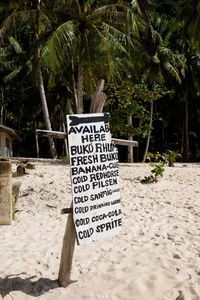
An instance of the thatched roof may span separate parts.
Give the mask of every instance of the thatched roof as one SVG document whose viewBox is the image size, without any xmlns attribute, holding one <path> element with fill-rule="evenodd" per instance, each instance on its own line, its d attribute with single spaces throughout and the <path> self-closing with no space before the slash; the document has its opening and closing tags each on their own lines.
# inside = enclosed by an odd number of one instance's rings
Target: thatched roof
<svg viewBox="0 0 200 300">
<path fill-rule="evenodd" d="M 21 138 L 16 134 L 14 130 L 6 126 L 2 125 L 0 125 L 0 132 L 4 132 L 8 133 L 11 137 L 19 141 L 21 141 Z"/>
</svg>

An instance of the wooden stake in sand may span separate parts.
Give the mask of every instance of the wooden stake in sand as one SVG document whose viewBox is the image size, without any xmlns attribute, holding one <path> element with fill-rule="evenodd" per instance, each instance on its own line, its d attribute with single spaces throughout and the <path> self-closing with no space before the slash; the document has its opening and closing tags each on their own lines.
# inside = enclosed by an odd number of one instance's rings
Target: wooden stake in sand
<svg viewBox="0 0 200 300">
<path fill-rule="evenodd" d="M 73 217 L 72 210 L 72 203 L 71 205 L 71 209 L 65 209 L 60 213 L 68 213 L 68 217 L 64 236 L 63 241 L 62 251 L 60 265 L 58 280 L 59 285 L 62 287 L 66 287 L 69 285 L 70 281 L 70 277 L 72 266 L 73 257 L 74 249 L 75 245 L 76 235 Z"/>
<path fill-rule="evenodd" d="M 8 159 L 2 157 L 1 159 L 0 157 L 0 225 L 10 225 L 12 220 L 12 174 L 11 161 Z"/>
</svg>

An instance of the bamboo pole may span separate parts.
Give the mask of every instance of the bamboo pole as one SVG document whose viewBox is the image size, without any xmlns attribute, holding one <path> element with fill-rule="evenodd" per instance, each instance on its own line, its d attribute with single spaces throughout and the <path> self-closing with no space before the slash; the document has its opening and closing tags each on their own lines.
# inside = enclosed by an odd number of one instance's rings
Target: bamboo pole
<svg viewBox="0 0 200 300">
<path fill-rule="evenodd" d="M 0 160 L 0 225 L 10 225 L 12 221 L 12 174 L 11 161 L 8 159 L 1 157 Z"/>
</svg>

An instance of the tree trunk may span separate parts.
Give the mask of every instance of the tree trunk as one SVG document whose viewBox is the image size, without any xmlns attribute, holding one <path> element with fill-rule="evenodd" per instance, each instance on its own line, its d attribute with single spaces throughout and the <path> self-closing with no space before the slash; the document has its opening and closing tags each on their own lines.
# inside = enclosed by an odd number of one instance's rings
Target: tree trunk
<svg viewBox="0 0 200 300">
<path fill-rule="evenodd" d="M 83 112 L 83 76 L 81 68 L 79 66 L 78 76 L 78 80 L 77 95 L 77 105 L 76 109 L 78 114 L 82 114 Z"/>
<path fill-rule="evenodd" d="M 147 139 L 146 144 L 145 150 L 143 158 L 143 161 L 141 162 L 145 162 L 146 155 L 148 151 L 150 142 L 151 130 L 149 130 Z M 152 127 L 153 115 L 153 100 L 150 105 L 150 119 L 149 126 Z"/>
<path fill-rule="evenodd" d="M 128 163 L 133 163 L 133 148 L 132 146 L 128 146 Z M 127 117 L 127 120 L 128 126 L 132 126 L 132 115 L 131 115 Z M 132 138 L 134 137 L 130 136 L 129 135 L 128 140 L 132 141 L 134 139 Z"/>
<path fill-rule="evenodd" d="M 166 149 L 167 144 L 166 141 L 166 122 L 164 118 L 160 121 L 162 122 L 162 151 L 163 153 Z"/>
<path fill-rule="evenodd" d="M 66 133 L 66 132 L 65 117 L 63 112 L 61 112 L 62 116 L 62 124 L 63 132 Z M 66 156 L 69 156 L 68 147 L 68 145 L 67 138 L 64 139 L 65 150 Z"/>
<path fill-rule="evenodd" d="M 77 110 L 78 104 L 78 99 L 76 85 L 74 70 L 74 64 L 73 57 L 71 61 L 72 69 L 72 82 L 74 96 L 75 102 L 76 111 Z"/>
<path fill-rule="evenodd" d="M 133 148 L 132 146 L 128 146 L 128 163 L 133 163 Z M 126 13 L 126 34 L 128 38 L 129 40 L 131 35 L 131 34 L 128 22 L 128 16 Z M 127 116 L 127 120 L 128 126 L 132 126 L 132 115 L 128 115 L 130 116 Z M 133 138 L 134 137 L 130 136 L 129 135 L 128 140 L 132 141 L 130 140 L 133 140 Z M 129 50 L 130 52 L 130 49 Z"/>
<path fill-rule="evenodd" d="M 42 106 L 45 123 L 46 129 L 52 131 L 51 124 L 50 120 L 49 115 L 46 98 L 44 87 L 42 74 L 40 65 L 39 64 L 38 75 L 39 87 L 41 102 L 42 102 Z M 53 159 L 56 159 L 57 157 L 56 149 L 55 146 L 54 141 L 52 137 L 48 137 L 50 149 L 50 152 Z"/>
<path fill-rule="evenodd" d="M 103 110 L 104 105 L 107 97 L 105 93 L 103 93 L 104 86 L 105 82 L 105 80 L 101 79 L 99 82 L 98 86 L 95 92 L 92 96 L 90 108 L 90 113 L 101 113 Z"/>
<path fill-rule="evenodd" d="M 181 139 L 181 155 L 183 158 L 184 152 L 184 147 L 185 133 L 185 128 L 184 119 L 182 120 L 182 124 Z"/>
<path fill-rule="evenodd" d="M 37 54 L 38 64 L 38 79 L 40 96 L 42 104 L 43 113 L 45 122 L 46 129 L 52 131 L 51 124 L 49 116 L 48 108 L 46 98 L 44 86 L 42 73 L 40 63 L 40 56 L 39 37 L 39 14 L 41 2 L 43 0 L 38 0 L 37 5 L 37 16 L 35 24 L 34 33 L 35 31 L 35 38 L 38 44 Z M 55 146 L 54 141 L 52 137 L 48 137 L 50 149 L 50 152 L 53 159 L 56 159 L 57 157 L 56 149 Z"/>
<path fill-rule="evenodd" d="M 36 157 L 39 158 L 39 146 L 38 137 L 36 133 L 36 129 L 38 128 L 37 125 L 37 121 L 34 121 L 34 127 L 35 135 L 36 149 Z"/>
<path fill-rule="evenodd" d="M 188 111 L 189 101 L 189 79 L 187 78 L 185 94 L 185 160 L 188 161 L 189 161 L 189 115 Z"/>
<path fill-rule="evenodd" d="M 151 23 L 150 16 L 149 18 L 148 12 L 146 6 L 146 5 L 150 6 L 151 4 L 152 3 L 148 0 L 147 1 L 141 0 L 137 0 L 138 5 L 142 15 L 145 20 L 146 24 L 147 24 L 147 28 L 149 36 L 149 39 L 151 42 L 153 46 L 155 43 L 155 36 L 152 24 Z"/>
<path fill-rule="evenodd" d="M 1 108 L 0 117 L 1 115 L 0 120 L 0 124 L 3 124 L 3 118 L 4 104 L 4 96 L 3 89 L 1 89 L 1 91 L 2 101 Z"/>
</svg>

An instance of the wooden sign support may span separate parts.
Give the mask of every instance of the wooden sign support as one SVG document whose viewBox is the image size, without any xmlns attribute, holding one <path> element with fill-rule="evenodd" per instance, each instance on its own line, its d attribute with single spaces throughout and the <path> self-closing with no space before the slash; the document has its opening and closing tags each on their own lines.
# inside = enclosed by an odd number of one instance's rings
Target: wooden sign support
<svg viewBox="0 0 200 300">
<path fill-rule="evenodd" d="M 65 234 L 64 234 L 62 250 L 61 258 L 59 271 L 58 282 L 61 287 L 67 287 L 70 283 L 70 278 L 72 266 L 73 257 L 75 244 L 76 236 L 75 228 L 73 218 L 72 208 L 72 204 L 71 203 L 71 208 L 62 210 L 60 214 L 67 213 L 68 213 L 68 217 L 66 225 Z"/>
</svg>

